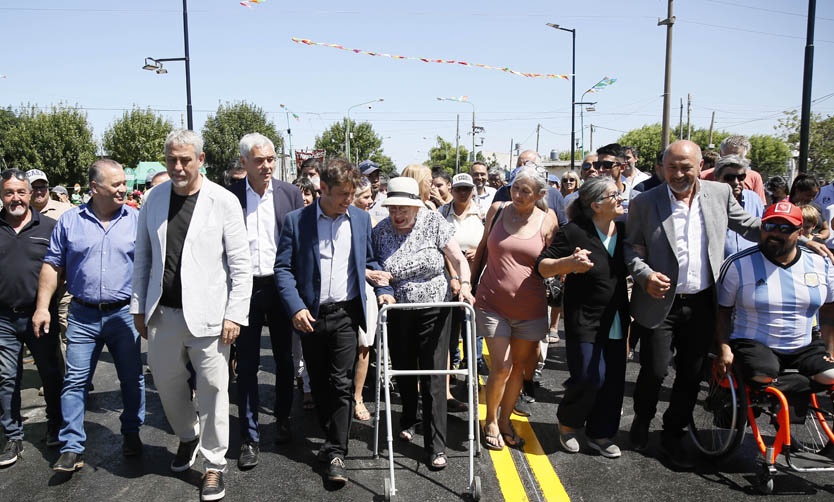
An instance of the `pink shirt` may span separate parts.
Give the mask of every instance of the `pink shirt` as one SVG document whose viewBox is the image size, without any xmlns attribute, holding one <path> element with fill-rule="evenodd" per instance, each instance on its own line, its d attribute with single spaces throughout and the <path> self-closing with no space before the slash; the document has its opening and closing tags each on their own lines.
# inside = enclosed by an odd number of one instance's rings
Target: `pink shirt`
<svg viewBox="0 0 834 502">
<path fill-rule="evenodd" d="M 477 288 L 477 304 L 480 308 L 497 314 L 506 319 L 517 320 L 531 320 L 545 317 L 547 313 L 545 290 L 543 279 L 534 272 L 536 260 L 545 247 L 545 237 L 542 230 L 545 215 L 541 212 L 538 230 L 530 237 L 524 239 L 508 234 L 504 227 L 502 214 L 492 228 L 487 243 L 488 254 L 486 268 Z"/>
</svg>

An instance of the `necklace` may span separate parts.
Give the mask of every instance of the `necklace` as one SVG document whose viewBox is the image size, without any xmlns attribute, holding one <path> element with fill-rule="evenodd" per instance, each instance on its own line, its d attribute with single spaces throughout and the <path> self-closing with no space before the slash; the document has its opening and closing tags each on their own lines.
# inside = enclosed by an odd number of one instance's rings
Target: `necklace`
<svg viewBox="0 0 834 502">
<path fill-rule="evenodd" d="M 517 223 L 522 222 L 522 224 L 528 222 L 533 213 L 533 211 L 526 215 L 520 214 L 517 209 L 513 205 L 513 210 L 514 214 L 512 218 L 512 223 Z"/>
</svg>

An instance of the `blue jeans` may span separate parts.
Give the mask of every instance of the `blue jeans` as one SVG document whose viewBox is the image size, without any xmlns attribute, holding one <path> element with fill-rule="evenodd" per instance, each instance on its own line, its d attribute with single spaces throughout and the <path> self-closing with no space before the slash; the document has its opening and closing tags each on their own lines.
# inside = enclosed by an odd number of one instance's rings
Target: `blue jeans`
<svg viewBox="0 0 834 502">
<path fill-rule="evenodd" d="M 83 453 L 86 436 L 83 426 L 88 385 L 92 380 L 102 348 L 106 345 L 112 357 L 120 383 L 124 409 L 120 417 L 122 434 L 138 431 L 145 418 L 145 396 L 140 351 L 141 345 L 138 333 L 135 329 L 128 306 L 112 311 L 104 312 L 72 302 L 69 309 L 66 359 L 67 367 L 61 399 L 64 422 L 58 438 L 64 443 L 61 452 Z"/>
<path fill-rule="evenodd" d="M 3 310 L 0 314 L 0 421 L 7 440 L 23 440 L 23 432 L 21 412 L 21 384 L 23 371 L 22 356 L 23 343 L 27 345 L 35 361 L 43 385 L 48 427 L 52 430 L 57 430 L 61 424 L 60 396 L 62 381 L 61 367 L 59 357 L 59 329 L 57 321 L 57 315 L 53 315 L 53 322 L 48 335 L 35 338 L 32 327 L 31 313 L 14 313 Z"/>
</svg>

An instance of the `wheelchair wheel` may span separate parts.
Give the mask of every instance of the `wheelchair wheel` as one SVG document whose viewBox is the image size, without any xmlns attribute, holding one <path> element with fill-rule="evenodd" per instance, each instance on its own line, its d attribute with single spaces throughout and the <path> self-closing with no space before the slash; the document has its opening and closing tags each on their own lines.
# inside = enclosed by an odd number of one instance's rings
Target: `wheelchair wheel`
<svg viewBox="0 0 834 502">
<path fill-rule="evenodd" d="M 705 370 L 709 373 L 701 383 L 696 403 L 690 420 L 689 431 L 692 441 L 701 452 L 710 457 L 720 457 L 731 453 L 742 441 L 746 425 L 746 393 L 743 385 L 737 384 L 737 380 L 732 372 L 728 372 L 722 377 L 718 377 L 709 359 L 705 365 Z"/>
<path fill-rule="evenodd" d="M 834 409 L 832 409 L 832 396 L 827 393 L 811 394 L 808 408 L 804 422 L 797 421 L 791 424 L 791 444 L 792 452 L 806 452 L 816 454 L 826 451 L 834 450 L 834 444 L 832 444 L 832 428 L 834 428 Z"/>
</svg>

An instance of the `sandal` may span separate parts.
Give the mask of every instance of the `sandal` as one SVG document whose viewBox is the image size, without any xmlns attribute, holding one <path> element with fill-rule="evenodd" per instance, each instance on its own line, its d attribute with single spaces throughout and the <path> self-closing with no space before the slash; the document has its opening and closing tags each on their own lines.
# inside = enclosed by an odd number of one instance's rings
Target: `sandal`
<svg viewBox="0 0 834 502">
<path fill-rule="evenodd" d="M 438 452 L 429 455 L 428 468 L 433 471 L 438 471 L 444 469 L 447 465 L 447 458 L 445 452 Z"/>
<path fill-rule="evenodd" d="M 486 429 L 484 429 L 483 434 L 483 440 L 485 448 L 495 451 L 502 451 L 505 446 L 501 438 L 500 431 L 499 434 L 492 435 L 486 432 Z"/>
<path fill-rule="evenodd" d="M 501 432 L 502 439 L 503 439 L 505 444 L 511 447 L 515 447 L 520 448 L 524 446 L 525 440 L 517 434 L 512 425 L 510 425 L 510 432 Z"/>
<path fill-rule="evenodd" d="M 402 440 L 406 442 L 410 442 L 414 439 L 415 433 L 415 425 L 412 425 L 400 431 L 398 437 Z"/>
<path fill-rule="evenodd" d="M 354 419 L 361 421 L 365 421 L 369 420 L 371 416 L 369 412 L 365 406 L 363 401 L 357 401 L 354 408 Z"/>
</svg>

